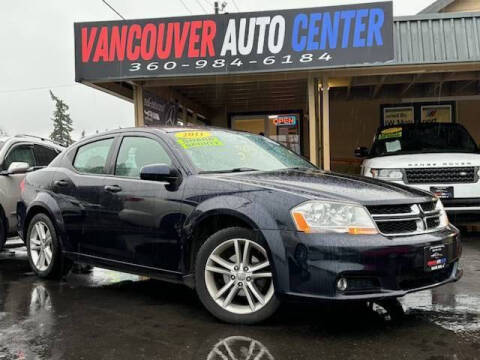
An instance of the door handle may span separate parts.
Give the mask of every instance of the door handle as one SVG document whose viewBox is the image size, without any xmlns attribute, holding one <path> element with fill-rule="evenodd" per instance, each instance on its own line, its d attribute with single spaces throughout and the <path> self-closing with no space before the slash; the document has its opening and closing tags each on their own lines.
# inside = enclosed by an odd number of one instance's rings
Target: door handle
<svg viewBox="0 0 480 360">
<path fill-rule="evenodd" d="M 66 180 L 62 180 L 64 179 L 60 180 L 54 181 L 54 184 L 55 186 L 64 187 L 69 185 L 69 182 Z"/>
<path fill-rule="evenodd" d="M 108 192 L 115 193 L 122 191 L 122 188 L 120 186 L 116 185 L 106 185 L 104 188 L 104 190 Z"/>
</svg>

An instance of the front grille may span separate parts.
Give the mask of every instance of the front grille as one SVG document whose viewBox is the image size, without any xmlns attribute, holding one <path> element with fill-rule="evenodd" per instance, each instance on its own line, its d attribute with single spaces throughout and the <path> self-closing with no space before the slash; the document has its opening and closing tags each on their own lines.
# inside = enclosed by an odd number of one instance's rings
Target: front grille
<svg viewBox="0 0 480 360">
<path fill-rule="evenodd" d="M 375 221 L 378 228 L 381 233 L 389 236 L 402 235 L 409 235 L 422 233 L 435 230 L 439 228 L 441 224 L 440 218 L 441 214 L 436 208 L 437 201 L 432 201 L 416 204 L 390 205 L 382 205 L 366 206 Z"/>
<path fill-rule="evenodd" d="M 368 208 L 370 212 L 372 215 L 377 214 L 403 214 L 412 212 L 411 205 L 406 204 L 408 205 L 387 205 L 371 206 Z"/>
<path fill-rule="evenodd" d="M 380 231 L 385 234 L 402 234 L 416 232 L 417 230 L 417 224 L 416 220 L 410 220 L 408 221 L 393 221 L 377 222 L 377 225 Z"/>
<path fill-rule="evenodd" d="M 429 212 L 434 211 L 436 206 L 436 202 L 434 201 L 430 202 L 420 204 L 421 207 L 424 212 Z"/>
<path fill-rule="evenodd" d="M 440 218 L 438 217 L 435 217 L 431 218 L 427 218 L 426 222 L 427 228 L 428 229 L 432 229 L 436 228 L 440 226 Z"/>
<path fill-rule="evenodd" d="M 476 180 L 474 167 L 449 167 L 447 168 L 419 168 L 405 169 L 408 184 L 439 184 L 462 183 L 474 183 Z"/>
</svg>

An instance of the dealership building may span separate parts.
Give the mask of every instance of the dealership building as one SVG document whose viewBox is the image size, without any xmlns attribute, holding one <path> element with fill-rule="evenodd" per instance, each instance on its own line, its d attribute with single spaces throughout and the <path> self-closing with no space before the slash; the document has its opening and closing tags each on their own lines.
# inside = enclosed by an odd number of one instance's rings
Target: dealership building
<svg viewBox="0 0 480 360">
<path fill-rule="evenodd" d="M 427 122 L 456 122 L 464 125 L 480 144 L 480 0 L 438 0 L 417 15 L 393 18 L 391 2 L 305 9 L 153 19 L 80 23 L 75 24 L 76 60 L 76 80 L 80 82 L 131 102 L 136 110 L 132 125 L 143 126 L 180 125 L 209 125 L 261 133 L 284 144 L 324 168 L 347 173 L 359 173 L 359 160 L 353 155 L 356 146 L 370 146 L 378 126 L 402 123 Z"/>
</svg>

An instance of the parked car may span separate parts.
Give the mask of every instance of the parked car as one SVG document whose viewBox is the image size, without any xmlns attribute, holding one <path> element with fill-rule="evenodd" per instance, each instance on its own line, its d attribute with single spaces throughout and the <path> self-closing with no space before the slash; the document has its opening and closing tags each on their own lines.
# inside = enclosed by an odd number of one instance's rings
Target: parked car
<svg viewBox="0 0 480 360">
<path fill-rule="evenodd" d="M 214 128 L 139 128 L 117 130 L 82 140 L 69 148 L 46 168 L 28 175 L 23 185 L 22 200 L 19 204 L 19 232 L 26 241 L 29 261 L 34 272 L 42 278 L 59 278 L 67 272 L 73 261 L 185 284 L 195 289 L 202 303 L 213 315 L 227 322 L 249 324 L 264 320 L 274 313 L 282 300 L 294 299 L 343 301 L 393 298 L 458 280 L 463 273 L 458 265 L 461 246 L 457 229 L 449 223 L 441 201 L 426 192 L 371 179 L 334 174 L 322 171 L 283 146 L 263 136 Z"/>
<path fill-rule="evenodd" d="M 453 123 L 423 123 L 385 127 L 379 129 L 375 137 L 373 145 L 369 151 L 366 147 L 357 148 L 356 155 L 360 157 L 366 157 L 362 165 L 362 175 L 399 184 L 406 185 L 431 192 L 441 199 L 449 216 L 457 218 L 463 222 L 480 222 L 480 151 L 474 140 L 462 125 Z"/>
<path fill-rule="evenodd" d="M 26 135 L 19 135 L 17 136 L 0 138 L 0 250 L 2 249 L 8 237 L 17 235 L 17 220 L 16 211 L 17 203 L 20 198 L 20 183 L 27 172 L 47 166 L 62 150 L 63 148 L 45 139 Z"/>
</svg>

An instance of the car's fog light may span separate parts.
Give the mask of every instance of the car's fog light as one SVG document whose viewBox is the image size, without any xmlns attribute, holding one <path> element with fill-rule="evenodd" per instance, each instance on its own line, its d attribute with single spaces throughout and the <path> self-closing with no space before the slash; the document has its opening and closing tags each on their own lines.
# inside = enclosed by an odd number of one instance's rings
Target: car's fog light
<svg viewBox="0 0 480 360">
<path fill-rule="evenodd" d="M 346 290 L 348 286 L 348 282 L 347 279 L 342 277 L 343 278 L 338 279 L 337 284 L 337 289 L 341 291 L 345 291 Z"/>
</svg>

